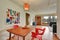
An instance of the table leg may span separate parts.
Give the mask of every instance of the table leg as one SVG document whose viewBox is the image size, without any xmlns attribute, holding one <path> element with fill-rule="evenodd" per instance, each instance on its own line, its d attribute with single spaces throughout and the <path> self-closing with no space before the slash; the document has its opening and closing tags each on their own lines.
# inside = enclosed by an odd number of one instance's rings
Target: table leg
<svg viewBox="0 0 60 40">
<path fill-rule="evenodd" d="M 18 35 L 18 40 L 19 40 L 19 36 Z"/>
<path fill-rule="evenodd" d="M 11 33 L 9 33 L 9 40 L 11 40 Z"/>
<path fill-rule="evenodd" d="M 25 40 L 25 36 L 24 35 L 23 40 Z"/>
</svg>

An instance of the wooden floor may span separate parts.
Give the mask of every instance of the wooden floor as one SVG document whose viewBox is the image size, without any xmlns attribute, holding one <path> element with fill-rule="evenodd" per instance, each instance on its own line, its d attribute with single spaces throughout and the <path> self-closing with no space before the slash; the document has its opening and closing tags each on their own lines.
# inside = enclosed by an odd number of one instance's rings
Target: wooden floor
<svg viewBox="0 0 60 40">
<path fill-rule="evenodd" d="M 50 30 L 47 26 L 46 29 L 45 33 L 43 37 L 43 40 L 59 40 L 57 36 L 55 34 L 53 35 L 51 31 L 51 28 Z M 3 31 L 1 31 L 0 34 L 0 40 L 8 40 L 9 36 L 9 33 L 5 30 Z M 30 35 L 32 34 L 28 34 L 26 37 L 27 40 L 30 40 L 31 40 L 31 39 Z M 11 40 L 16 40 L 16 38 L 11 38 Z M 22 39 L 22 37 L 18 37 L 21 39 L 18 40 Z M 39 39 L 34 39 L 37 40 Z M 44 27 L 44 26 L 43 25 L 43 27 Z M 34 30 L 33 29 L 33 31 L 34 31 Z M 28 38 L 29 39 L 27 39 L 27 38 Z"/>
<path fill-rule="evenodd" d="M 53 35 L 53 40 L 59 40 L 56 34 Z M 15 40 L 13 36 L 11 39 L 11 40 Z M 8 38 L 8 40 L 9 40 L 9 39 Z"/>
<path fill-rule="evenodd" d="M 53 35 L 53 40 L 59 40 L 56 34 Z"/>
</svg>

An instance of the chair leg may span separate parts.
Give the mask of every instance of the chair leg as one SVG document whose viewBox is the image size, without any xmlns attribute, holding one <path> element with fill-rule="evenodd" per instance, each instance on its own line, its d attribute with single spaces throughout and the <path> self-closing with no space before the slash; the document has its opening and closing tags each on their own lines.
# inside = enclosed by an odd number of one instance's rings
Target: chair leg
<svg viewBox="0 0 60 40">
<path fill-rule="evenodd" d="M 38 39 L 41 40 L 42 40 L 42 38 Z"/>
<path fill-rule="evenodd" d="M 19 40 L 19 36 L 18 35 L 18 40 Z"/>
<path fill-rule="evenodd" d="M 34 38 L 33 36 L 31 40 L 34 40 Z"/>
<path fill-rule="evenodd" d="M 43 39 L 38 39 L 41 40 Z"/>
</svg>

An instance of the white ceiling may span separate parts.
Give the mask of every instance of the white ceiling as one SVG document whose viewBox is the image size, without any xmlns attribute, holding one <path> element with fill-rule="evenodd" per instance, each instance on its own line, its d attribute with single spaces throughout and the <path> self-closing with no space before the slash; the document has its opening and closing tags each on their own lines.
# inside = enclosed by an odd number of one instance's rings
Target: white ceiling
<svg viewBox="0 0 60 40">
<path fill-rule="evenodd" d="M 24 6 L 22 5 L 26 2 L 28 2 L 30 5 L 30 10 L 28 11 L 32 11 L 36 14 L 47 14 L 56 13 L 56 4 L 57 0 L 10 0 L 12 1 L 18 5 L 22 7 Z"/>
</svg>

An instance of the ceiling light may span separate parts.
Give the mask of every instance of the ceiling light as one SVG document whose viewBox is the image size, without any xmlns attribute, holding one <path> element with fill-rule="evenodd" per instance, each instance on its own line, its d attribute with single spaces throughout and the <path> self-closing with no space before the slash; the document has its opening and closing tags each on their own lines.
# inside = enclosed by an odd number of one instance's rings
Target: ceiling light
<svg viewBox="0 0 60 40">
<path fill-rule="evenodd" d="M 24 3 L 24 10 L 29 10 L 30 6 L 28 3 Z"/>
</svg>

